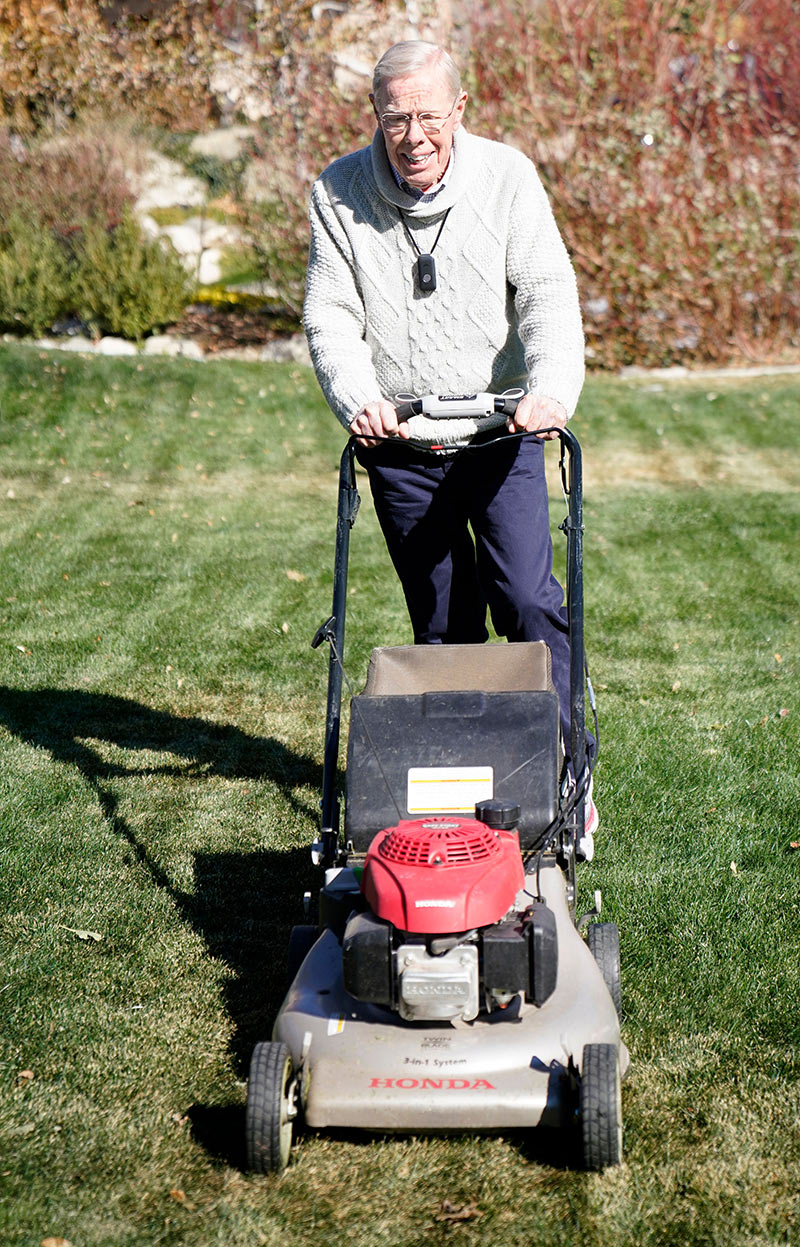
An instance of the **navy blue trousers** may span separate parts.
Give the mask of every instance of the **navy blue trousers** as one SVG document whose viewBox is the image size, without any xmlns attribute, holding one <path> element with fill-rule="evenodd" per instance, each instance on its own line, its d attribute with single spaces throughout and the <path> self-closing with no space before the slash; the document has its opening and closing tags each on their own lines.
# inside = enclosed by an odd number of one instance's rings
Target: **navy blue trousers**
<svg viewBox="0 0 800 1247">
<path fill-rule="evenodd" d="M 368 474 L 376 512 L 394 565 L 403 588 L 416 644 L 483 643 L 487 638 L 487 608 L 496 633 L 510 641 L 544 640 L 551 649 L 554 682 L 559 696 L 565 747 L 569 749 L 569 644 L 563 590 L 553 575 L 543 444 L 535 439 L 513 439 L 449 457 L 438 457 L 392 442 L 356 452 Z"/>
</svg>

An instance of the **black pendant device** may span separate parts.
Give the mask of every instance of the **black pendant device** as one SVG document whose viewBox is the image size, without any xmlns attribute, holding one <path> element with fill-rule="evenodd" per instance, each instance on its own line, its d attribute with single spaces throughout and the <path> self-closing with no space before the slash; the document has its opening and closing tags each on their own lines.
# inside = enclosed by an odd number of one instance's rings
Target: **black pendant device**
<svg viewBox="0 0 800 1247">
<path fill-rule="evenodd" d="M 421 252 L 412 233 L 409 228 L 402 210 L 398 208 L 404 230 L 411 244 L 417 255 L 415 270 L 417 285 L 420 292 L 429 293 L 437 289 L 437 277 L 436 266 L 432 252 L 438 243 L 448 216 L 451 209 L 447 209 L 442 220 L 434 242 L 430 252 Z"/>
<path fill-rule="evenodd" d="M 416 266 L 419 288 L 423 291 L 431 291 L 435 290 L 437 285 L 435 261 L 433 255 L 428 253 L 421 253 L 418 258 Z"/>
</svg>

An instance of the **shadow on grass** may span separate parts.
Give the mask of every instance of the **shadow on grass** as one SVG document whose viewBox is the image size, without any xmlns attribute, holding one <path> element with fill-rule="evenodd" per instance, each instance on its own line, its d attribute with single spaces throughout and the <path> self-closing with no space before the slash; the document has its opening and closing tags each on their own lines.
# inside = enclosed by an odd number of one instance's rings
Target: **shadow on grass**
<svg viewBox="0 0 800 1247">
<path fill-rule="evenodd" d="M 187 1112 L 193 1138 L 212 1160 L 242 1171 L 247 1167 L 245 1139 L 245 1105 L 192 1105 Z"/>
<path fill-rule="evenodd" d="M 245 1141 L 245 1105 L 193 1105 L 187 1112 L 194 1139 L 213 1160 L 244 1171 L 247 1165 Z M 579 1139 L 575 1130 L 543 1127 L 529 1130 L 507 1130 L 499 1132 L 513 1150 L 527 1163 L 553 1171 L 577 1173 L 581 1171 Z M 353 1147 L 371 1147 L 378 1141 L 395 1144 L 399 1163 L 404 1147 L 416 1143 L 420 1137 L 427 1137 L 432 1144 L 442 1136 L 407 1133 L 393 1133 L 385 1131 L 353 1130 L 328 1127 L 323 1131 L 326 1139 Z M 316 1132 L 300 1125 L 296 1129 L 294 1144 L 302 1150 L 303 1138 L 313 1137 Z M 476 1130 L 480 1133 L 480 1123 L 476 1121 Z"/>
<path fill-rule="evenodd" d="M 155 776 L 202 780 L 217 777 L 272 780 L 291 808 L 306 818 L 315 813 L 294 794 L 297 786 L 321 786 L 321 768 L 314 759 L 296 754 L 274 738 L 251 736 L 232 726 L 172 715 L 125 698 L 76 690 L 22 690 L 0 686 L 0 723 L 26 744 L 48 751 L 55 760 L 76 768 L 96 795 L 102 814 L 113 831 L 131 847 L 137 861 L 147 869 L 155 885 L 168 892 L 182 916 L 204 940 L 211 955 L 225 962 L 234 973 L 226 985 L 226 1006 L 234 1026 L 231 1048 L 240 1073 L 246 1070 L 253 1043 L 267 1037 L 286 988 L 286 949 L 292 924 L 301 920 L 302 891 L 313 886 L 313 869 L 307 849 L 198 853 L 194 862 L 195 890 L 190 893 L 178 889 L 121 813 L 109 781 L 130 777 Z M 89 742 L 95 741 L 137 751 L 163 752 L 185 760 L 185 765 L 127 766 L 107 761 Z"/>
<path fill-rule="evenodd" d="M 291 807 L 307 817 L 311 812 L 297 800 L 293 789 L 301 785 L 320 786 L 321 769 L 315 760 L 295 754 L 273 738 L 252 737 L 234 727 L 161 712 L 124 698 L 73 690 L 20 690 L 0 686 L 0 722 L 22 741 L 75 768 L 93 790 L 108 826 L 126 843 L 157 887 L 166 890 L 184 920 L 202 937 L 210 955 L 223 961 L 233 973 L 224 986 L 225 1006 L 233 1024 L 231 1048 L 239 1076 L 245 1078 L 253 1044 L 268 1037 L 288 984 L 286 952 L 291 925 L 303 920 L 299 905 L 303 891 L 315 884 L 308 848 L 276 851 L 197 853 L 194 860 L 194 892 L 178 889 L 119 810 L 119 800 L 109 786 L 111 780 L 138 777 L 267 779 L 275 783 Z M 244 1105 L 193 1104 L 187 1111 L 194 1139 L 215 1162 L 244 1169 Z M 574 1165 L 573 1143 L 566 1132 L 544 1129 L 530 1132 L 508 1131 L 507 1140 L 527 1160 L 559 1170 Z M 92 740 L 136 751 L 163 752 L 185 760 L 185 765 L 126 766 L 109 762 L 90 744 Z M 403 1135 L 340 1130 L 325 1133 L 352 1144 L 368 1144 L 379 1138 L 405 1139 Z"/>
</svg>

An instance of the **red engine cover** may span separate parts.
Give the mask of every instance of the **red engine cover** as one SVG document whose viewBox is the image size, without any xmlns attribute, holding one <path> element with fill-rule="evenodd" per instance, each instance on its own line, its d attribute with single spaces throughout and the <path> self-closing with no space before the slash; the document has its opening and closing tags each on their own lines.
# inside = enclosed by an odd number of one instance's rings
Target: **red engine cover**
<svg viewBox="0 0 800 1247">
<path fill-rule="evenodd" d="M 401 930 L 421 934 L 451 934 L 493 924 L 507 914 L 524 882 L 517 831 L 497 831 L 476 820 L 451 816 L 402 821 L 395 826 L 380 832 L 373 840 L 367 853 L 361 887 L 374 913 Z"/>
</svg>

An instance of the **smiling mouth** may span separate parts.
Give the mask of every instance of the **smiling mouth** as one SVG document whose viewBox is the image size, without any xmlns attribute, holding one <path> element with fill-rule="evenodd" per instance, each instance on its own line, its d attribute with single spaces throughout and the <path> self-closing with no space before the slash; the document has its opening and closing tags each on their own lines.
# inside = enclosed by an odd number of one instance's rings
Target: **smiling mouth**
<svg viewBox="0 0 800 1247">
<path fill-rule="evenodd" d="M 421 155 L 413 155 L 403 154 L 404 161 L 413 168 L 419 168 L 425 166 L 430 160 L 435 153 L 426 153 Z"/>
</svg>

